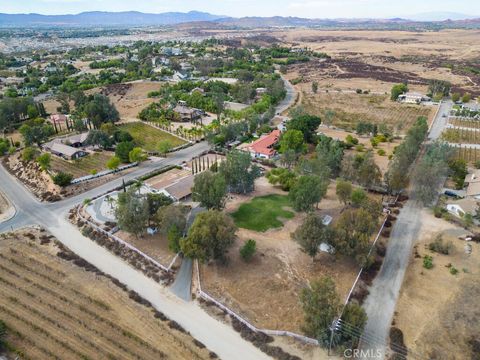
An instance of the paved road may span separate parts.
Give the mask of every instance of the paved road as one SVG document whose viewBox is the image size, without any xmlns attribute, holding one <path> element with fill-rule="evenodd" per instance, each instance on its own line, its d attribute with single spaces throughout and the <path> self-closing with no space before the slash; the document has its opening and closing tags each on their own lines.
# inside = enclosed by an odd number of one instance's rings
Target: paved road
<svg viewBox="0 0 480 360">
<path fill-rule="evenodd" d="M 120 281 L 152 303 L 154 307 L 182 326 L 196 338 L 217 354 L 223 359 L 271 359 L 250 343 L 244 340 L 229 326 L 211 317 L 195 303 L 191 302 L 187 303 L 177 297 L 168 290 L 144 275 L 116 256 L 89 239 L 81 235 L 77 228 L 67 221 L 66 217 L 69 209 L 84 200 L 104 193 L 122 184 L 122 180 L 118 179 L 72 198 L 53 204 L 40 203 L 31 193 L 0 165 L 0 189 L 16 207 L 17 211 L 16 216 L 10 220 L 0 224 L 0 233 L 25 226 L 34 224 L 42 226 L 52 233 L 55 237 L 79 256 Z M 208 149 L 208 145 L 204 142 L 175 153 L 170 157 L 159 162 L 145 164 L 131 173 L 125 176 L 125 180 L 129 180 L 161 167 L 186 161 Z"/>
<path fill-rule="evenodd" d="M 281 76 L 285 86 L 286 91 L 286 95 L 284 99 L 276 106 L 276 115 L 280 115 L 294 105 L 297 97 L 297 92 L 292 84 L 282 75 Z"/>
<path fill-rule="evenodd" d="M 421 224 L 421 219 L 418 215 L 423 205 L 410 199 L 405 205 L 393 226 L 391 235 L 388 244 L 387 252 L 382 267 L 369 290 L 369 294 L 363 306 L 367 314 L 368 319 L 364 332 L 364 337 L 361 347 L 366 350 L 381 350 L 384 355 L 388 343 L 387 339 L 403 280 L 409 261 L 413 246 L 416 240 Z M 449 101 L 441 104 L 428 136 L 430 142 L 438 139 L 447 123 L 447 118 L 443 118 L 443 114 L 448 115 L 452 105 Z"/>
<path fill-rule="evenodd" d="M 435 140 L 440 138 L 441 134 L 446 126 L 447 126 L 449 113 L 453 105 L 452 101 L 448 100 L 441 103 L 435 119 L 434 120 L 431 127 L 428 138 L 430 140 Z"/>
<path fill-rule="evenodd" d="M 409 262 L 410 255 L 421 225 L 421 219 L 418 214 L 422 206 L 410 200 L 402 210 L 394 226 L 389 240 L 387 252 L 382 267 L 369 290 L 369 294 L 363 306 L 367 314 L 368 319 L 364 332 L 364 339 L 362 344 L 362 348 L 375 350 L 380 349 L 384 355 L 388 335 L 405 272 Z"/>
<path fill-rule="evenodd" d="M 193 267 L 193 263 L 191 259 L 187 258 L 183 258 L 181 266 L 179 271 L 176 276 L 175 280 L 170 289 L 176 295 L 180 298 L 186 301 L 190 301 L 191 299 L 192 272 Z M 190 228 L 198 214 L 206 210 L 205 208 L 195 207 L 189 214 L 187 221 L 186 228 L 186 232 Z"/>
</svg>

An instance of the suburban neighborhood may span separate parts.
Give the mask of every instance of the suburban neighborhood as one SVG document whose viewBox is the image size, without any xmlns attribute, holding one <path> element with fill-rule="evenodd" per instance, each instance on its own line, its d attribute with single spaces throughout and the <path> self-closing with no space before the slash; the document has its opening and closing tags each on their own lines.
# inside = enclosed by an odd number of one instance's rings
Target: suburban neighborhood
<svg viewBox="0 0 480 360">
<path fill-rule="evenodd" d="M 32 2 L 0 6 L 0 359 L 276 359 L 281 360 L 352 359 L 477 359 L 480 352 L 480 316 L 477 299 L 480 294 L 480 44 L 478 19 L 457 13 L 433 14 L 426 21 L 420 14 L 423 5 L 406 2 L 419 12 L 418 17 L 384 16 L 383 8 L 398 11 L 395 4 L 348 4 L 359 14 L 327 18 L 340 4 L 280 2 L 277 10 L 240 1 L 217 6 L 228 15 L 215 15 L 195 9 L 211 9 L 211 4 L 196 4 L 187 12 L 145 13 L 139 9 L 155 9 L 151 3 L 102 3 L 44 1 L 45 12 Z M 171 4 L 164 9 L 184 9 L 190 7 Z"/>
</svg>

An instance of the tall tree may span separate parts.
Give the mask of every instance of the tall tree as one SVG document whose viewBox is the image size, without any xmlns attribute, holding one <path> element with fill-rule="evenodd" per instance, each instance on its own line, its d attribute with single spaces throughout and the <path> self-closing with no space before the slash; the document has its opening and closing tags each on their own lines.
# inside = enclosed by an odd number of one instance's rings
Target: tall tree
<svg viewBox="0 0 480 360">
<path fill-rule="evenodd" d="M 302 225 L 297 228 L 295 232 L 291 234 L 292 239 L 298 243 L 303 251 L 312 258 L 312 262 L 319 251 L 319 247 L 323 242 L 328 244 L 331 242 L 333 234 L 329 228 L 323 224 L 322 219 L 313 213 L 309 213 L 302 224 Z"/>
<path fill-rule="evenodd" d="M 291 120 L 287 124 L 287 130 L 297 130 L 301 131 L 304 136 L 304 140 L 309 143 L 314 143 L 315 135 L 316 137 L 316 132 L 321 123 L 321 118 L 317 116 L 307 115 L 303 115 L 296 117 Z"/>
<path fill-rule="evenodd" d="M 227 184 L 227 187 L 230 192 L 242 194 L 246 194 L 254 190 L 254 183 L 256 178 L 260 177 L 260 170 L 257 165 L 253 164 L 252 163 L 250 154 L 235 150 L 228 153 L 225 161 L 222 162 L 219 167 L 219 171 L 224 177 Z"/>
<path fill-rule="evenodd" d="M 189 211 L 186 206 L 174 204 L 171 204 L 166 206 L 161 206 L 158 210 L 154 218 L 154 222 L 155 221 L 161 233 L 166 234 L 175 226 L 176 230 L 183 234 L 186 230 L 187 222 L 187 215 Z"/>
<path fill-rule="evenodd" d="M 314 210 L 315 205 L 319 203 L 321 199 L 325 196 L 327 189 L 328 183 L 319 177 L 314 175 L 305 175 L 300 177 L 290 191 L 289 195 L 293 208 L 297 211 L 309 212 Z"/>
<path fill-rule="evenodd" d="M 118 193 L 118 199 L 117 206 L 115 211 L 115 215 L 119 228 L 136 236 L 137 237 L 143 233 L 147 227 L 147 223 L 149 216 L 148 202 L 145 197 L 137 192 L 135 188 L 131 188 L 125 193 Z"/>
<path fill-rule="evenodd" d="M 296 155 L 302 153 L 306 151 L 306 146 L 304 142 L 304 137 L 303 133 L 299 130 L 287 130 L 281 137 L 279 142 L 280 146 L 280 152 L 285 153 L 289 151 L 293 151 Z"/>
<path fill-rule="evenodd" d="M 183 253 L 188 257 L 195 258 L 202 262 L 206 262 L 212 259 L 216 260 L 225 261 L 225 257 L 235 238 L 236 227 L 233 222 L 232 218 L 228 215 L 214 209 L 198 214 L 188 233 L 188 236 L 180 241 L 180 245 Z"/>
<path fill-rule="evenodd" d="M 225 179 L 222 174 L 206 171 L 195 176 L 194 183 L 192 190 L 193 200 L 200 202 L 201 206 L 209 209 L 222 210 L 225 204 L 226 192 L 227 188 Z"/>
<path fill-rule="evenodd" d="M 335 236 L 333 241 L 336 251 L 341 254 L 354 257 L 359 264 L 363 266 L 367 260 L 367 256 L 370 245 L 370 238 L 378 226 L 378 214 L 373 214 L 369 211 L 363 208 L 357 209 L 348 209 L 343 212 L 339 218 L 335 226 Z"/>
<path fill-rule="evenodd" d="M 326 343 L 330 335 L 329 330 L 335 318 L 338 314 L 340 309 L 340 301 L 333 278 L 328 277 L 324 277 L 310 282 L 310 286 L 303 289 L 300 296 L 300 300 L 304 313 L 304 322 L 303 329 L 308 336 L 318 339 L 320 343 Z"/>
<path fill-rule="evenodd" d="M 347 181 L 341 180 L 343 179 L 338 179 L 336 185 L 336 194 L 341 202 L 345 205 L 347 205 L 348 201 L 350 200 L 353 188 L 351 183 Z"/>
</svg>

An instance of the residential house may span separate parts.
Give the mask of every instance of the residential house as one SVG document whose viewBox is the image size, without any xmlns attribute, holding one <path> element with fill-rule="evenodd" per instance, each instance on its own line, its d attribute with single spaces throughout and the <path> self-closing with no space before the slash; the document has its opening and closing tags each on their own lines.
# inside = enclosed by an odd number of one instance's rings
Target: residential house
<svg viewBox="0 0 480 360">
<path fill-rule="evenodd" d="M 63 114 L 53 114 L 51 115 L 50 116 L 50 120 L 52 123 L 53 124 L 58 125 L 62 125 L 66 123 L 68 119 L 68 116 Z"/>
<path fill-rule="evenodd" d="M 415 104 L 419 104 L 423 101 L 427 101 L 431 99 L 428 97 L 416 92 L 408 92 L 408 93 L 400 95 L 398 99 L 406 103 Z"/>
<path fill-rule="evenodd" d="M 53 154 L 64 158 L 68 160 L 75 160 L 88 155 L 88 153 L 80 149 L 58 142 L 59 143 L 53 143 L 49 149 L 49 151 Z"/>
<path fill-rule="evenodd" d="M 476 170 L 473 172 L 468 174 L 465 179 L 465 185 L 467 186 L 466 193 L 467 197 L 472 197 L 476 199 L 480 199 L 480 170 Z"/>
<path fill-rule="evenodd" d="M 185 122 L 196 122 L 197 120 L 201 120 L 201 119 L 204 114 L 202 110 L 194 108 L 188 107 L 185 101 L 179 101 L 173 110 L 180 115 L 181 120 Z"/>
<path fill-rule="evenodd" d="M 278 143 L 281 133 L 279 129 L 271 131 L 271 133 L 251 143 L 246 149 L 250 153 L 253 158 L 270 159 L 275 156 L 278 152 L 273 147 Z"/>
</svg>

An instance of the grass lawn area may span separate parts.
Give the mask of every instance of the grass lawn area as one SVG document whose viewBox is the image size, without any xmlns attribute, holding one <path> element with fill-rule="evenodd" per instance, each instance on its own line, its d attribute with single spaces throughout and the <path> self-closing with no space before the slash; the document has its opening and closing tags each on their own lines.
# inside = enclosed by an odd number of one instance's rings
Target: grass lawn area
<svg viewBox="0 0 480 360">
<path fill-rule="evenodd" d="M 290 206 L 290 202 L 288 196 L 276 195 L 266 195 L 268 196 L 256 197 L 249 202 L 241 205 L 237 211 L 231 214 L 237 226 L 243 228 L 256 231 L 263 232 L 271 228 L 278 228 L 283 226 L 282 221 L 278 218 L 289 219 L 294 217 L 294 212 L 283 209 Z"/>
<path fill-rule="evenodd" d="M 157 151 L 158 143 L 163 140 L 169 140 L 174 148 L 175 147 L 185 144 L 185 141 L 168 133 L 143 123 L 139 122 L 134 122 L 121 125 L 120 128 L 130 133 L 134 139 L 135 142 L 146 151 L 153 152 Z"/>
<path fill-rule="evenodd" d="M 76 178 L 84 176 L 89 175 L 95 170 L 98 172 L 107 169 L 106 163 L 115 153 L 105 152 L 94 153 L 82 158 L 76 160 L 68 161 L 56 156 L 52 156 L 51 165 L 51 169 L 55 172 L 64 172 L 72 174 Z"/>
</svg>

